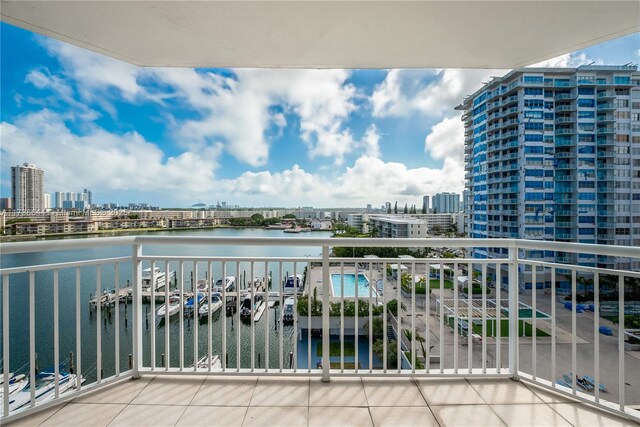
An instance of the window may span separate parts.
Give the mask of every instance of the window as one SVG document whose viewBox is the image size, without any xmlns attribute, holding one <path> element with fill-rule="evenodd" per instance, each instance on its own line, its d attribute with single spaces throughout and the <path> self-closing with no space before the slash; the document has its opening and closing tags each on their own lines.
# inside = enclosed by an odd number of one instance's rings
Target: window
<svg viewBox="0 0 640 427">
<path fill-rule="evenodd" d="M 525 88 L 524 94 L 527 95 L 540 96 L 544 93 L 542 88 Z"/>
<path fill-rule="evenodd" d="M 543 112 L 541 111 L 525 111 L 524 114 L 524 118 L 541 119 L 543 118 Z"/>
<path fill-rule="evenodd" d="M 587 119 L 591 118 L 592 120 L 595 116 L 595 112 L 593 111 L 589 111 L 581 110 L 579 111 L 578 112 L 578 118 L 581 119 Z"/>
<path fill-rule="evenodd" d="M 581 95 L 594 95 L 594 90 L 595 89 L 591 88 L 580 87 L 578 90 L 578 94 Z"/>
<path fill-rule="evenodd" d="M 543 140 L 543 135 L 541 134 L 532 134 L 526 133 L 525 136 L 525 141 L 528 142 L 542 142 Z"/>
<path fill-rule="evenodd" d="M 595 105 L 595 101 L 592 99 L 578 99 L 578 107 L 591 108 L 593 108 Z"/>
<path fill-rule="evenodd" d="M 527 75 L 523 76 L 523 81 L 529 83 L 542 83 L 543 81 L 543 76 L 538 76 Z"/>
</svg>

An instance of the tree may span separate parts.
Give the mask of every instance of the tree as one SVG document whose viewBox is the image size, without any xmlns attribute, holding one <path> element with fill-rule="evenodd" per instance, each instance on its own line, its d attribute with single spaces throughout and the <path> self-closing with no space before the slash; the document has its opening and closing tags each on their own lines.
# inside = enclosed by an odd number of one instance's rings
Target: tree
<svg viewBox="0 0 640 427">
<path fill-rule="evenodd" d="M 442 233 L 442 230 L 440 226 L 436 224 L 431 228 L 431 232 L 435 235 L 438 235 Z"/>
<path fill-rule="evenodd" d="M 294 219 L 297 217 L 293 214 L 287 214 L 283 216 L 283 219 Z"/>
<path fill-rule="evenodd" d="M 394 214 L 397 214 L 398 212 L 397 202 L 396 200 L 394 207 Z"/>
<path fill-rule="evenodd" d="M 390 340 L 387 345 L 387 369 L 393 369 L 397 367 L 397 340 Z M 383 359 L 384 351 L 384 340 L 378 340 L 374 342 L 372 349 L 375 354 L 380 358 Z"/>
<path fill-rule="evenodd" d="M 425 206 L 424 203 L 422 209 L 421 213 L 424 214 L 428 213 L 427 212 L 426 204 Z"/>
<path fill-rule="evenodd" d="M 404 212 L 404 214 L 407 214 L 408 212 L 408 207 L 407 203 L 405 203 Z"/>
</svg>

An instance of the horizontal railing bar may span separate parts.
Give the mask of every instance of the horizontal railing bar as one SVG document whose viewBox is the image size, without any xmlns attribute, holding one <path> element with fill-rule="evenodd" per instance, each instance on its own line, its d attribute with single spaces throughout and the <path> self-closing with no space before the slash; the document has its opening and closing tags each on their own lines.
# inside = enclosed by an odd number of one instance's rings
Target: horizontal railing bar
<svg viewBox="0 0 640 427">
<path fill-rule="evenodd" d="M 356 370 L 345 370 L 342 372 L 338 369 L 330 369 L 331 376 L 350 377 L 372 377 L 399 378 L 414 377 L 429 378 L 433 377 L 444 378 L 476 378 L 480 377 L 487 378 L 509 378 L 513 375 L 505 369 L 500 372 L 490 372 L 483 373 L 481 369 L 473 369 L 471 373 L 467 370 L 463 372 L 455 373 L 453 369 L 445 369 L 441 374 L 439 371 L 428 374 L 410 369 L 403 369 L 399 372 L 396 370 L 384 372 L 384 370 L 374 370 L 370 372 L 364 369 Z M 239 370 L 215 371 L 210 371 L 206 368 L 202 368 L 197 370 L 190 369 L 181 371 L 180 368 L 169 368 L 169 370 L 153 370 L 149 368 L 140 368 L 140 374 L 158 376 L 165 375 L 196 376 L 200 375 L 213 376 L 266 376 L 289 377 L 322 377 L 322 369 L 301 370 L 285 369 L 281 371 L 271 367 L 268 371 L 263 368 L 254 368 L 253 371 L 249 368 L 243 368 Z"/>
<path fill-rule="evenodd" d="M 122 237 L 112 237 L 66 240 L 2 243 L 3 254 L 54 251 L 105 246 L 115 246 L 139 244 L 144 245 L 207 245 L 216 246 L 229 245 L 262 246 L 312 247 L 331 246 L 356 247 L 441 247 L 478 248 L 482 247 L 501 248 L 515 247 L 521 249 L 559 251 L 577 253 L 595 253 L 608 256 L 640 258 L 640 248 L 624 246 L 590 244 L 519 239 L 426 238 L 401 238 L 397 239 L 375 238 L 319 238 L 255 237 L 183 236 L 126 236 Z"/>
<path fill-rule="evenodd" d="M 182 261 L 186 262 L 190 261 L 203 262 L 280 262 L 321 262 L 323 259 L 316 257 L 245 257 L 203 256 L 175 256 L 165 255 L 161 256 L 149 255 L 143 255 L 138 259 L 152 261 L 150 260 L 161 261 Z"/>
<path fill-rule="evenodd" d="M 49 270 L 83 267 L 84 266 L 95 266 L 120 262 L 126 262 L 131 261 L 131 256 L 122 256 L 124 257 L 105 258 L 94 260 L 86 260 L 71 262 L 25 266 L 21 267 L 15 267 L 0 269 L 0 275 L 11 274 Z"/>
<path fill-rule="evenodd" d="M 599 273 L 609 275 L 622 275 L 628 277 L 633 277 L 640 278 L 640 272 L 638 272 L 627 270 L 621 270 L 593 267 L 589 267 L 572 264 L 568 264 L 556 263 L 544 261 L 530 260 L 519 258 L 517 263 L 532 266 L 539 266 L 576 271 L 592 273 Z"/>
<path fill-rule="evenodd" d="M 330 260 L 332 263 L 337 262 L 341 262 L 350 263 L 357 262 L 361 264 L 399 262 L 405 264 L 446 264 L 463 263 L 486 264 L 506 263 L 511 261 L 507 258 L 482 258 L 478 259 L 474 258 L 402 258 L 398 257 L 394 258 L 341 258 L 331 257 Z"/>
</svg>

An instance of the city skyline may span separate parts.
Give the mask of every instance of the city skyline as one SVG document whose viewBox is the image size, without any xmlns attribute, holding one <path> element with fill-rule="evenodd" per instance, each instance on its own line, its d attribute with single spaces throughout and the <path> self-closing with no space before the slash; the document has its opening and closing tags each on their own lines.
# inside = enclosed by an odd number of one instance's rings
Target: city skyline
<svg viewBox="0 0 640 427">
<path fill-rule="evenodd" d="M 380 205 L 389 200 L 421 206 L 422 195 L 443 192 L 462 193 L 464 182 L 463 125 L 454 107 L 492 75 L 503 75 L 510 70 L 255 70 L 139 68 L 4 24 L 0 26 L 2 33 L 2 134 L 1 197 L 10 197 L 9 167 L 26 162 L 34 163 L 46 170 L 45 193 L 53 193 L 62 188 L 91 188 L 97 196 L 96 203 L 145 202 L 163 207 L 187 207 L 199 202 L 209 205 L 220 199 L 243 206 L 321 206 L 334 207 Z M 636 34 L 544 62 L 549 66 L 572 66 L 591 62 L 617 64 L 639 61 L 640 35 Z"/>
</svg>

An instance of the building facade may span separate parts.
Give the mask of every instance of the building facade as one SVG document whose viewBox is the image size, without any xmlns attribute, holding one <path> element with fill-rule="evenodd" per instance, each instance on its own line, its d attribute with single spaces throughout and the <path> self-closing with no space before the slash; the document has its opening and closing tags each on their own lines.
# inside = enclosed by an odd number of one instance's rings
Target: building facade
<svg viewBox="0 0 640 427">
<path fill-rule="evenodd" d="M 640 246 L 640 74 L 635 66 L 581 66 L 577 68 L 529 68 L 514 70 L 502 77 L 493 79 L 465 100 L 457 109 L 464 111 L 462 118 L 465 128 L 465 175 L 469 221 L 468 235 L 473 238 L 520 238 L 613 245 Z M 635 269 L 640 267 L 623 260 L 615 263 L 612 258 L 587 254 L 573 255 L 557 252 L 532 251 L 524 256 L 550 261 L 578 263 L 582 265 L 610 268 Z M 505 252 L 479 249 L 473 255 L 477 257 L 505 256 Z"/>
<path fill-rule="evenodd" d="M 443 192 L 445 193 L 438 193 L 434 195 L 432 201 L 433 213 L 456 213 L 460 212 L 460 195 L 455 193 Z"/>
<path fill-rule="evenodd" d="M 33 164 L 24 163 L 23 165 L 15 166 L 11 168 L 12 184 L 12 192 L 13 206 L 15 210 L 43 210 L 45 201 L 44 198 L 44 171 Z"/>
</svg>

